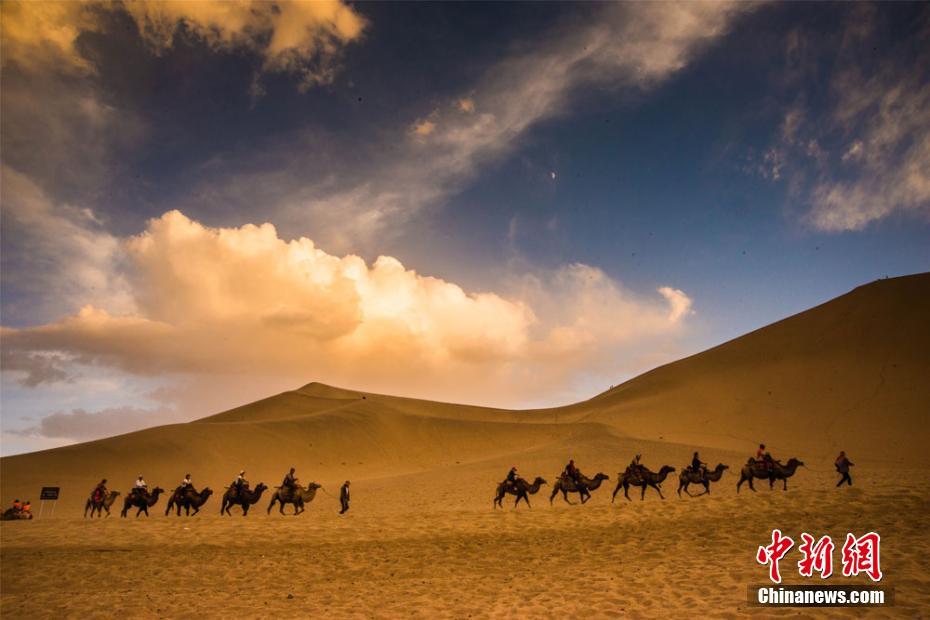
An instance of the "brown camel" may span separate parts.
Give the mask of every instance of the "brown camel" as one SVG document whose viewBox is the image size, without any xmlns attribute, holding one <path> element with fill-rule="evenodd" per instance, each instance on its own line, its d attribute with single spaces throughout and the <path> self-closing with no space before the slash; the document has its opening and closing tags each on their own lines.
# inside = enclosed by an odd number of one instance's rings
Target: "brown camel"
<svg viewBox="0 0 930 620">
<path fill-rule="evenodd" d="M 250 506 L 258 502 L 264 492 L 268 487 L 263 483 L 259 483 L 254 491 L 247 488 L 243 488 L 242 492 L 237 494 L 234 487 L 228 487 L 223 497 L 221 509 L 221 514 L 231 515 L 230 508 L 234 505 L 242 506 L 243 516 L 247 516 Z"/>
<path fill-rule="evenodd" d="M 741 486 L 744 482 L 748 482 L 750 490 L 755 491 L 753 484 L 753 478 L 768 479 L 770 483 L 770 489 L 772 489 L 776 480 L 782 480 L 784 485 L 782 490 L 787 491 L 787 478 L 793 476 L 797 468 L 805 464 L 796 458 L 792 457 L 785 465 L 777 461 L 772 461 L 771 468 L 767 467 L 765 463 L 760 463 L 751 457 L 742 468 L 740 479 L 737 484 L 737 492 L 739 492 Z"/>
<path fill-rule="evenodd" d="M 710 482 L 715 482 L 719 481 L 724 471 L 729 468 L 726 464 L 719 463 L 714 470 L 710 470 L 703 473 L 699 471 L 694 471 L 689 468 L 683 469 L 679 476 L 680 485 L 677 492 L 680 497 L 683 489 L 689 496 L 696 497 L 689 492 L 688 487 L 691 484 L 700 484 L 704 486 L 705 490 L 702 494 L 709 494 L 710 490 Z"/>
<path fill-rule="evenodd" d="M 190 509 L 194 509 L 193 515 L 196 515 L 212 494 L 212 489 L 206 487 L 199 492 L 191 491 L 193 490 L 182 491 L 179 486 L 169 498 L 165 512 L 166 517 L 172 508 L 176 508 L 177 516 L 180 516 L 182 507 L 185 509 L 185 516 L 191 516 Z"/>
<path fill-rule="evenodd" d="M 515 509 L 521 499 L 525 501 L 528 507 L 530 507 L 530 503 L 528 499 L 528 494 L 535 494 L 540 490 L 541 486 L 548 483 L 543 478 L 537 477 L 532 484 L 521 478 L 519 478 L 512 484 L 499 483 L 497 487 L 493 505 L 495 508 L 502 507 L 502 501 L 506 494 L 510 494 L 518 496 L 517 497 L 514 505 Z"/>
<path fill-rule="evenodd" d="M 637 486 L 641 487 L 641 500 L 644 500 L 645 492 L 648 487 L 653 487 L 664 501 L 664 497 L 661 492 L 660 485 L 666 478 L 668 474 L 676 471 L 674 467 L 666 465 L 661 468 L 659 472 L 653 472 L 647 468 L 643 467 L 641 472 L 633 472 L 628 469 L 626 472 L 618 475 L 618 483 L 612 495 L 612 503 L 622 486 L 625 498 L 629 501 L 628 490 L 630 486 Z"/>
<path fill-rule="evenodd" d="M 274 492 L 266 514 L 270 514 L 270 512 L 276 503 L 279 503 L 279 511 L 283 516 L 285 504 L 294 504 L 294 516 L 301 514 L 305 509 L 305 504 L 312 502 L 315 497 L 317 490 L 323 488 L 319 483 L 311 482 L 305 488 L 297 484 L 297 492 L 290 491 L 281 487 L 276 487 L 276 491 Z"/>
<path fill-rule="evenodd" d="M 159 487 L 155 487 L 151 493 L 145 491 L 130 493 L 124 500 L 124 506 L 121 512 L 121 517 L 126 517 L 129 507 L 138 507 L 136 518 L 143 512 L 148 516 L 148 508 L 154 506 L 157 502 L 160 495 L 165 490 Z"/>
<path fill-rule="evenodd" d="M 102 516 L 104 510 L 109 518 L 110 514 L 110 509 L 114 502 L 120 495 L 120 491 L 109 491 L 104 499 L 95 501 L 95 493 L 92 493 L 85 504 L 84 517 L 88 517 L 88 511 L 90 511 L 90 516 L 92 519 L 96 511 L 98 518 Z"/>
<path fill-rule="evenodd" d="M 563 494 L 563 500 L 567 503 L 574 504 L 568 500 L 568 493 L 579 493 L 582 505 L 592 496 L 590 492 L 599 488 L 604 480 L 609 480 L 609 476 L 603 473 L 599 473 L 592 479 L 579 474 L 579 480 L 580 484 L 576 484 L 573 480 L 564 476 L 560 476 L 554 485 L 553 490 L 550 496 L 550 506 L 555 496 L 560 492 Z"/>
</svg>

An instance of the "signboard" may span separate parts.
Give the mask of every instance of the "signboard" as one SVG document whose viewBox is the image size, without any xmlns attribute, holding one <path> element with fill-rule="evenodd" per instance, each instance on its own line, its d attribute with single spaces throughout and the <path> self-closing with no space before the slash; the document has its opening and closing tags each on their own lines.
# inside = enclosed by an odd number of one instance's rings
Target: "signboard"
<svg viewBox="0 0 930 620">
<path fill-rule="evenodd" d="M 40 500 L 57 500 L 59 497 L 60 487 L 42 487 L 40 496 Z"/>
<path fill-rule="evenodd" d="M 44 507 L 45 501 L 50 501 L 54 502 L 58 500 L 60 491 L 60 487 L 42 487 L 40 494 L 40 507 L 39 516 L 41 517 Z M 51 514 L 54 514 L 55 503 L 53 503 Z"/>
</svg>

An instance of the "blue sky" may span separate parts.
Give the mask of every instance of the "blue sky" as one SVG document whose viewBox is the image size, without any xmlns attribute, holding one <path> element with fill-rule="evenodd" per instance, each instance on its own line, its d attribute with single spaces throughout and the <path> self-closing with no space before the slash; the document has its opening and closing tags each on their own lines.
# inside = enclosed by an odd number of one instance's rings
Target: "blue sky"
<svg viewBox="0 0 930 620">
<path fill-rule="evenodd" d="M 431 398 L 508 406 L 550 405 L 585 398 L 644 370 L 713 345 L 827 300 L 875 278 L 925 271 L 930 265 L 930 16 L 926 4 L 854 4 L 194 3 L 144 1 L 134 5 L 4 2 L 2 253 L 2 450 L 5 455 L 200 416 L 312 380 Z"/>
</svg>

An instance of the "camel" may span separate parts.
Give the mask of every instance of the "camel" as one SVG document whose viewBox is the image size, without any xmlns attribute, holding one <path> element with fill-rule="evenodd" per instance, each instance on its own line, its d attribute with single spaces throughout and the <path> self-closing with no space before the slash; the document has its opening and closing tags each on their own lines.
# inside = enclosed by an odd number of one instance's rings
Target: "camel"
<svg viewBox="0 0 930 620">
<path fill-rule="evenodd" d="M 98 518 L 102 516 L 104 510 L 109 518 L 110 514 L 110 508 L 120 495 L 120 491 L 109 491 L 106 496 L 102 501 L 95 501 L 94 494 L 93 492 L 85 504 L 84 517 L 87 518 L 89 509 L 91 518 L 93 518 L 95 511 L 97 514 Z"/>
<path fill-rule="evenodd" d="M 805 464 L 796 458 L 792 457 L 785 465 L 777 461 L 772 461 L 772 469 L 767 468 L 764 463 L 759 463 L 751 457 L 742 468 L 740 479 L 737 484 L 737 491 L 738 493 L 743 482 L 748 482 L 750 490 L 755 491 L 752 478 L 768 479 L 770 483 L 770 489 L 772 489 L 776 480 L 783 480 L 783 491 L 787 491 L 787 478 L 793 476 L 798 466 L 802 466 Z"/>
<path fill-rule="evenodd" d="M 568 499 L 568 492 L 579 493 L 582 505 L 592 496 L 590 492 L 599 488 L 604 480 L 609 480 L 609 476 L 603 473 L 598 473 L 593 479 L 580 475 L 580 485 L 576 485 L 574 481 L 563 476 L 559 477 L 554 485 L 553 490 L 550 496 L 550 506 L 555 496 L 560 492 L 563 494 L 563 499 L 566 503 L 574 505 Z"/>
<path fill-rule="evenodd" d="M 178 490 L 171 494 L 166 507 L 165 514 L 167 516 L 172 508 L 176 508 L 177 516 L 180 516 L 182 507 L 185 509 L 185 516 L 191 516 L 190 509 L 194 509 L 193 515 L 196 515 L 212 494 L 214 492 L 208 487 L 206 487 L 199 492 L 189 491 L 183 493 Z"/>
<path fill-rule="evenodd" d="M 313 501 L 317 490 L 323 488 L 319 483 L 311 482 L 304 488 L 298 484 L 296 493 L 292 492 L 288 493 L 280 487 L 276 487 L 276 490 L 273 495 L 266 514 L 270 514 L 270 512 L 276 503 L 279 503 L 279 511 L 283 516 L 284 512 L 284 505 L 289 503 L 294 505 L 294 516 L 301 514 L 305 510 L 304 505 Z"/>
<path fill-rule="evenodd" d="M 136 515 L 137 518 L 143 511 L 148 518 L 148 508 L 154 506 L 157 502 L 160 494 L 166 492 L 161 488 L 156 486 L 150 494 L 148 491 L 141 491 L 137 493 L 130 493 L 124 500 L 124 505 L 121 513 L 121 517 L 126 517 L 129 507 L 138 507 Z"/>
<path fill-rule="evenodd" d="M 513 484 L 498 483 L 493 504 L 495 508 L 502 507 L 502 501 L 506 494 L 511 494 L 517 496 L 514 506 L 516 508 L 522 498 L 530 508 L 530 503 L 528 499 L 528 495 L 537 493 L 543 484 L 547 484 L 546 480 L 537 476 L 532 484 L 521 478 L 516 480 Z"/>
<path fill-rule="evenodd" d="M 643 467 L 642 474 L 636 473 L 631 473 L 629 469 L 625 472 L 618 475 L 618 483 L 612 495 L 612 503 L 622 486 L 625 498 L 631 501 L 628 495 L 628 490 L 630 486 L 641 486 L 641 501 L 644 500 L 645 492 L 648 487 L 654 488 L 659 494 L 661 499 L 665 499 L 661 492 L 660 485 L 666 478 L 668 474 L 677 470 L 674 467 L 666 465 L 661 468 L 659 472 L 653 472 L 647 468 Z"/>
<path fill-rule="evenodd" d="M 695 497 L 688 489 L 689 484 L 700 484 L 704 486 L 705 490 L 702 494 L 710 494 L 710 482 L 715 482 L 719 481 L 724 471 L 729 468 L 726 464 L 719 463 L 714 470 L 706 471 L 703 476 L 698 472 L 693 471 L 689 468 L 682 470 L 679 476 L 680 485 L 677 491 L 680 498 L 683 489 L 689 496 Z"/>
<path fill-rule="evenodd" d="M 259 483 L 256 487 L 254 491 L 244 488 L 238 496 L 232 487 L 228 487 L 222 499 L 221 514 L 231 515 L 230 508 L 234 505 L 238 505 L 242 507 L 244 517 L 247 516 L 250 506 L 258 502 L 264 492 L 268 487 L 263 483 Z"/>
</svg>

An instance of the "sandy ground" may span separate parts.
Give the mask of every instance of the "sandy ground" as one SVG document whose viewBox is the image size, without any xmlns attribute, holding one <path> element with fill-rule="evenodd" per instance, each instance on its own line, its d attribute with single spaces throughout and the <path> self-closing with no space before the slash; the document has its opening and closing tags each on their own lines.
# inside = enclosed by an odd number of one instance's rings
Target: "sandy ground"
<svg viewBox="0 0 930 620">
<path fill-rule="evenodd" d="M 665 502 L 652 492 L 643 500 L 609 502 L 613 484 L 599 490 L 586 506 L 548 505 L 548 488 L 533 497 L 533 508 L 492 510 L 490 500 L 497 461 L 407 476 L 355 482 L 351 513 L 340 517 L 336 498 L 323 494 L 298 518 L 265 515 L 266 500 L 249 517 L 219 517 L 216 497 L 194 518 L 164 517 L 162 501 L 148 518 L 86 520 L 59 512 L 53 519 L 1 524 L 0 603 L 4 617 L 157 617 L 243 615 L 247 617 L 539 617 L 612 616 L 653 617 L 770 615 L 799 617 L 861 615 L 863 610 L 763 610 L 747 606 L 747 585 L 765 583 L 765 569 L 752 560 L 758 545 L 767 543 L 773 526 L 798 539 L 802 530 L 842 540 L 847 531 L 877 530 L 883 536 L 882 562 L 886 584 L 896 587 L 896 606 L 869 610 L 868 616 L 922 617 L 930 612 L 930 503 L 926 476 L 915 471 L 859 469 L 855 488 L 835 490 L 833 473 L 806 470 L 790 481 L 787 493 L 758 486 L 760 492 L 735 494 L 736 476 L 727 473 L 709 496 L 678 499 L 673 479 L 664 483 Z M 794 551 L 782 564 L 786 582 L 812 583 L 797 576 Z M 836 584 L 867 581 L 834 576 Z"/>
</svg>

